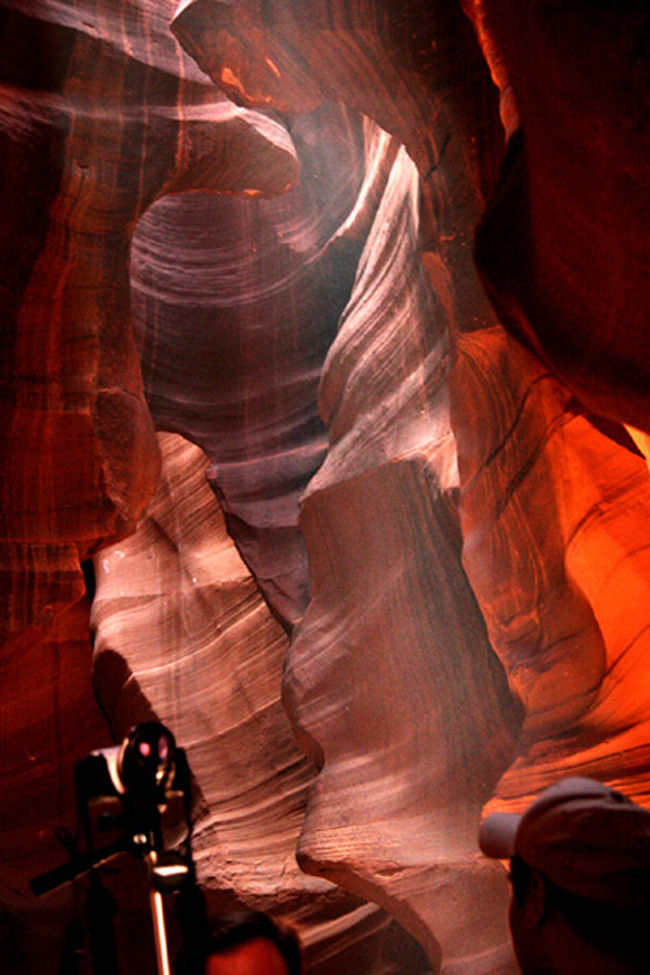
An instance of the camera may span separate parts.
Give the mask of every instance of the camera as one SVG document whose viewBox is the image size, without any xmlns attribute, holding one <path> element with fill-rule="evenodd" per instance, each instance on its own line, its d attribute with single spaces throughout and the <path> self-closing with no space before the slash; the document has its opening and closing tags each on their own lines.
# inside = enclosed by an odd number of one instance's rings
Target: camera
<svg viewBox="0 0 650 975">
<path fill-rule="evenodd" d="M 120 745 L 94 751 L 89 756 L 78 763 L 75 769 L 75 784 L 79 804 L 116 797 L 128 803 L 160 807 L 166 805 L 168 794 L 177 784 L 177 762 L 180 757 L 180 766 L 184 767 L 184 752 L 177 748 L 172 733 L 159 722 L 147 722 L 134 727 Z"/>
<path fill-rule="evenodd" d="M 189 768 L 184 750 L 176 746 L 173 734 L 160 722 L 145 722 L 134 727 L 119 745 L 95 751 L 76 764 L 74 772 L 78 819 L 86 841 L 86 852 L 74 851 L 71 864 L 53 869 L 31 881 L 31 889 L 38 896 L 48 892 L 124 852 L 147 859 L 152 869 L 152 879 L 158 887 L 168 889 L 188 875 L 191 858 L 191 784 Z M 166 818 L 166 834 L 175 833 L 177 846 L 179 835 L 184 834 L 185 855 L 167 851 L 163 834 L 163 816 L 174 798 L 182 803 L 182 824 L 177 801 Z M 96 832 L 117 832 L 117 838 L 99 849 L 95 849 L 94 836 Z"/>
<path fill-rule="evenodd" d="M 79 822 L 86 839 L 86 852 L 80 852 L 75 841 L 70 847 L 71 862 L 34 878 L 30 885 L 34 895 L 41 896 L 90 872 L 87 900 L 97 918 L 93 922 L 94 938 L 101 946 L 97 949 L 103 958 L 116 958 L 110 917 L 115 908 L 112 899 L 102 886 L 97 867 L 125 851 L 143 859 L 147 865 L 150 905 L 154 936 L 158 975 L 169 975 L 170 970 L 162 895 L 183 889 L 194 882 L 191 843 L 192 832 L 190 774 L 184 750 L 177 747 L 172 732 L 159 722 L 146 722 L 133 728 L 120 745 L 94 751 L 75 766 L 75 784 Z M 184 850 L 166 850 L 162 818 L 174 796 L 182 801 L 185 823 Z M 118 831 L 118 838 L 96 850 L 94 845 L 94 830 L 104 831 Z M 100 811 L 94 818 L 90 814 L 106 805 L 117 812 Z M 108 962 L 111 972 L 117 962 Z"/>
</svg>

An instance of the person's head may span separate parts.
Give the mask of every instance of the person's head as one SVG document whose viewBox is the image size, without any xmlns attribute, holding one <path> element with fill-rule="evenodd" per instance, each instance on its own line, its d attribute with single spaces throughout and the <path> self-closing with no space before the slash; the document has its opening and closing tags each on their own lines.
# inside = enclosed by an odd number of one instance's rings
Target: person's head
<svg viewBox="0 0 650 975">
<path fill-rule="evenodd" d="M 292 929 L 274 922 L 269 916 L 260 912 L 247 911 L 220 916 L 210 927 L 205 953 L 205 975 L 301 975 L 301 949 L 297 935 Z"/>
<path fill-rule="evenodd" d="M 650 908 L 650 813 L 611 788 L 589 779 L 572 778 L 563 780 L 543 791 L 523 815 L 496 813 L 480 824 L 479 844 L 486 856 L 510 861 L 512 889 L 510 924 L 514 949 L 523 975 L 535 975 L 589 970 L 590 960 L 598 959 L 599 971 L 613 974 L 650 972 L 650 942 L 647 931 Z"/>
</svg>

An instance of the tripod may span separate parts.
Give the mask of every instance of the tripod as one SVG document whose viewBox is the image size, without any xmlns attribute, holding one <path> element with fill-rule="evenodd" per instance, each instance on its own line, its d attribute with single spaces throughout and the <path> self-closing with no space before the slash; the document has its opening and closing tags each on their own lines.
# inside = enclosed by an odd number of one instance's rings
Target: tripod
<svg viewBox="0 0 650 975">
<path fill-rule="evenodd" d="M 126 852 L 143 860 L 147 869 L 150 911 L 152 922 L 158 975 L 170 975 L 169 953 L 162 894 L 179 888 L 191 875 L 191 804 L 189 768 L 183 750 L 177 748 L 170 732 L 156 721 L 135 727 L 121 746 L 92 753 L 75 767 L 75 782 L 79 820 L 86 836 L 87 850 L 82 854 L 73 853 L 70 863 L 53 869 L 34 878 L 29 886 L 36 896 L 41 896 L 94 870 L 118 855 Z M 182 797 L 187 827 L 185 855 L 165 849 L 161 818 L 172 795 Z M 123 832 L 119 839 L 95 850 L 89 806 L 103 799 L 119 799 L 122 813 L 114 816 L 104 814 L 98 818 L 99 829 L 117 827 Z"/>
</svg>

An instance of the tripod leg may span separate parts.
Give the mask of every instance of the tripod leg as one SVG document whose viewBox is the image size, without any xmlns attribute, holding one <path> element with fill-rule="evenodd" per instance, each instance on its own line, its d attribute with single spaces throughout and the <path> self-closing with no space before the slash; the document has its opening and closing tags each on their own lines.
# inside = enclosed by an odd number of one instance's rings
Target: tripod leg
<svg viewBox="0 0 650 975">
<path fill-rule="evenodd" d="M 110 893 L 102 884 L 98 871 L 92 870 L 91 881 L 86 903 L 86 920 L 88 931 L 94 975 L 117 975 L 119 969 L 113 921 L 116 910 L 115 904 Z"/>
<path fill-rule="evenodd" d="M 150 870 L 150 889 L 149 893 L 150 907 L 153 925 L 158 975 L 170 975 L 170 967 L 165 922 L 163 900 L 161 893 L 154 888 L 152 869 L 157 859 L 156 853 L 152 850 L 147 857 Z"/>
</svg>

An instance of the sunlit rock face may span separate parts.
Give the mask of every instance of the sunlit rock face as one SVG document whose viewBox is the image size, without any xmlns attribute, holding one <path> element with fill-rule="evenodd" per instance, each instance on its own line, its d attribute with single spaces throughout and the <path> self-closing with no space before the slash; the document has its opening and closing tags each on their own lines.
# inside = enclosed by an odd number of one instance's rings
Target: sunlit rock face
<svg viewBox="0 0 650 975">
<path fill-rule="evenodd" d="M 491 653 L 481 615 L 460 563 L 460 539 L 454 500 L 457 484 L 456 453 L 448 414 L 449 325 L 444 306 L 433 292 L 420 257 L 418 237 L 418 180 L 415 168 L 403 149 L 397 156 L 363 254 L 354 289 L 323 371 L 320 406 L 330 432 L 329 454 L 303 500 L 300 525 L 310 548 L 312 599 L 291 648 L 286 683 L 287 702 L 305 746 L 321 767 L 298 849 L 301 864 L 385 905 L 425 944 L 432 962 L 444 970 L 499 971 L 509 968 L 503 878 L 476 856 L 476 829 L 481 809 L 511 756 L 517 719 L 500 667 Z M 371 530 L 366 513 L 370 512 L 380 530 Z M 419 607 L 413 615 L 404 613 L 404 606 Z"/>
<path fill-rule="evenodd" d="M 391 309 L 376 324 L 368 320 L 369 310 L 384 302 L 375 289 L 395 289 L 393 274 L 404 274 L 416 255 L 418 181 L 414 167 L 396 141 L 373 124 L 347 112 L 325 106 L 291 127 L 301 168 L 303 184 L 280 201 L 260 201 L 235 209 L 224 200 L 204 201 L 200 212 L 195 197 L 180 197 L 159 203 L 137 229 L 133 258 L 135 318 L 142 354 L 147 395 L 158 424 L 174 427 L 202 442 L 214 460 L 207 473 L 227 511 L 242 511 L 242 518 L 231 520 L 233 537 L 263 586 L 265 577 L 264 548 L 248 549 L 239 529 L 245 514 L 267 524 L 279 509 L 299 540 L 297 496 L 274 500 L 285 483 L 295 491 L 293 455 L 279 449 L 277 461 L 256 455 L 264 442 L 272 449 L 281 437 L 294 446 L 296 459 L 310 452 L 295 435 L 304 431 L 287 423 L 296 412 L 301 387 L 308 407 L 315 415 L 317 390 L 313 372 L 319 373 L 335 328 L 323 329 L 324 311 L 358 305 L 354 343 L 367 331 L 369 359 L 376 350 L 370 328 L 381 333 Z M 351 463 L 373 469 L 386 452 L 383 436 L 404 407 L 408 414 L 405 432 L 395 429 L 396 444 L 416 446 L 429 437 L 438 402 L 422 416 L 407 405 L 424 408 L 428 393 L 444 386 L 448 345 L 442 317 L 436 335 L 428 317 L 442 313 L 426 286 L 424 270 L 418 261 L 409 288 L 401 299 L 402 313 L 384 344 L 388 362 L 400 328 L 411 316 L 416 334 L 411 348 L 398 353 L 407 371 L 416 370 L 408 392 L 378 388 L 379 403 L 396 398 L 395 415 L 387 416 L 380 437 L 367 437 L 371 414 L 354 424 L 359 407 L 353 398 L 364 390 L 337 368 L 330 371 L 332 410 L 340 377 L 352 394 L 340 412 L 339 423 L 356 428 L 342 430 L 337 451 L 330 443 L 326 468 L 349 452 Z M 256 342 L 266 339 L 262 351 L 269 369 L 274 355 L 283 365 L 279 387 L 255 386 L 265 375 L 256 356 Z M 417 387 L 424 374 L 416 358 L 427 335 L 433 342 L 426 393 Z M 388 225 L 397 224 L 378 265 L 367 257 Z M 183 265 L 172 261 L 164 243 L 170 239 L 189 241 Z M 428 844 L 436 841 L 435 825 L 419 826 L 420 858 Z M 372 702 L 369 714 L 351 715 L 345 726 L 354 729 L 378 718 Z M 446 464 L 455 467 L 446 413 L 439 436 L 446 441 Z M 501 757 L 505 740 L 500 716 L 489 734 L 496 729 L 495 756 Z M 326 450 L 321 419 L 314 425 L 319 464 Z M 374 897 L 383 885 L 359 885 L 356 879 L 349 886 L 363 896 Z M 192 307 L 192 343 L 188 343 L 182 298 Z M 322 331 L 320 362 L 317 347 L 307 349 L 299 336 L 313 334 L 316 344 Z M 469 884 L 472 864 L 462 863 L 455 872 Z M 481 803 L 473 803 L 468 834 L 474 832 Z M 244 862 L 241 889 L 256 887 Z M 330 301 L 324 310 L 310 304 L 326 291 Z M 219 889 L 224 880 L 215 869 L 206 882 Z M 332 517 L 332 533 L 348 530 L 351 526 Z M 416 834 L 413 830 L 402 838 L 401 851 L 407 851 Z M 364 741 L 361 750 L 381 753 L 377 742 Z M 255 431 L 255 415 L 263 419 L 266 439 Z M 449 558 L 461 576 L 457 544 Z M 285 377 L 294 395 L 288 403 L 282 393 Z M 413 928 L 414 911 L 408 906 L 402 917 Z M 255 250 L 251 254 L 250 227 L 257 228 Z M 348 558 L 351 539 L 340 549 L 341 561 Z M 384 695 L 383 673 L 372 693 Z M 341 569 L 330 568 L 338 592 Z M 270 602 L 276 612 L 283 607 L 271 591 Z M 321 401 L 321 412 L 331 428 L 330 412 Z M 408 709 L 410 688 L 405 689 L 401 706 Z M 351 295 L 350 265 L 358 278 Z M 328 872 L 314 859 L 311 872 Z M 352 775 L 349 788 L 360 789 L 362 784 Z M 302 842 L 301 864 L 311 856 Z M 436 943 L 432 959 L 438 967 L 440 951 Z M 276 326 L 273 319 L 284 309 L 285 318 Z M 188 377 L 192 377 L 192 396 L 186 396 Z M 334 154 L 330 148 L 336 138 L 341 148 Z M 246 490 L 247 507 L 236 496 Z M 395 727 L 405 735 L 403 716 Z M 239 636 L 238 653 L 244 652 L 245 641 Z M 275 665 L 278 695 L 281 669 Z M 413 770 L 414 782 L 420 784 L 421 772 Z M 316 201 L 325 202 L 320 220 Z M 503 941 L 503 909 L 498 927 Z M 335 640 L 326 652 L 338 653 Z M 485 647 L 476 654 L 484 664 Z M 168 638 L 161 627 L 160 645 Z"/>
<path fill-rule="evenodd" d="M 175 21 L 176 33 L 220 85 L 246 103 L 305 109 L 327 97 L 340 97 L 398 133 L 418 162 L 427 185 L 421 222 L 418 171 L 403 149 L 395 159 L 361 258 L 354 288 L 324 368 L 319 404 L 329 432 L 329 453 L 304 498 L 300 526 L 309 546 L 312 599 L 289 655 L 286 697 L 302 743 L 323 768 L 311 799 L 299 849 L 300 863 L 388 906 L 426 945 L 432 964 L 477 971 L 509 967 L 502 877 L 478 863 L 475 835 L 481 808 L 510 758 L 518 719 L 460 562 L 460 537 L 454 507 L 456 457 L 446 404 L 452 332 L 491 320 L 473 275 L 465 248 L 480 202 L 481 169 L 470 162 L 472 115 L 453 131 L 448 156 L 441 149 L 469 86 L 453 83 L 448 49 L 439 57 L 453 94 L 424 136 L 414 117 L 437 96 L 425 82 L 432 65 L 394 64 L 386 31 L 395 27 L 380 7 L 330 21 L 318 5 L 307 5 L 300 15 L 290 4 L 266 18 L 244 4 L 186 4 Z M 386 63 L 394 84 L 383 101 L 359 63 Z M 300 66 L 309 61 L 312 89 L 293 83 L 298 36 L 302 39 Z M 450 46 L 461 50 L 470 35 L 452 19 Z M 405 604 L 421 607 L 412 628 L 404 620 Z M 362 832 L 349 812 L 353 800 L 367 826 Z M 420 253 L 423 235 L 428 252 L 425 259 L 435 287 L 430 285 Z M 260 55 L 270 43 L 276 73 Z M 448 911 L 450 900 L 463 902 L 463 911 Z M 481 75 L 473 86 L 480 103 Z M 301 16 L 315 27 L 307 34 Z M 332 51 L 342 54 L 334 70 Z M 410 769 L 402 782 L 397 768 Z M 371 531 L 368 518 L 383 529 Z"/>
<path fill-rule="evenodd" d="M 473 0 L 451 3 L 299 0 L 84 3 L 12 0 L 0 12 L 4 210 L 0 233 L 3 274 L 1 563 L 3 843 L 0 878 L 2 968 L 46 971 L 79 904 L 66 891 L 34 904 L 25 881 L 65 858 L 53 829 L 75 822 L 71 778 L 75 760 L 149 716 L 168 722 L 188 752 L 194 776 L 197 864 L 211 910 L 248 902 L 301 924 L 311 972 L 470 975 L 515 971 L 507 944 L 505 875 L 479 857 L 474 835 L 482 809 L 521 807 L 539 788 L 568 771 L 595 775 L 649 804 L 646 585 L 647 466 L 621 423 L 648 430 L 645 374 L 648 188 L 646 11 L 639 4 L 587 6 Z M 152 970 L 143 881 L 123 883 L 108 875 L 125 926 L 118 931 L 126 972 Z M 95 705 L 82 561 L 93 555 L 99 584 L 93 607 Z M 478 270 L 471 258 L 478 223 Z M 510 153 L 497 183 L 507 135 Z"/>
<path fill-rule="evenodd" d="M 183 194 L 163 199 L 144 216 L 135 233 L 132 261 L 134 331 L 140 348 L 146 396 L 156 426 L 172 429 L 200 444 L 213 462 L 207 475 L 223 506 L 231 534 L 278 617 L 289 629 L 302 616 L 309 596 L 305 543 L 297 528 L 299 499 L 326 452 L 326 431 L 317 409 L 317 392 L 322 366 L 351 290 L 361 250 L 390 161 L 398 147 L 389 139 L 377 153 L 362 118 L 340 106 L 326 105 L 310 115 L 296 118 L 290 125 L 301 173 L 299 185 L 281 198 L 241 201 L 223 197 Z"/>
<path fill-rule="evenodd" d="M 279 681 L 288 637 L 270 612 L 226 530 L 222 513 L 205 477 L 207 460 L 199 448 L 172 434 L 160 435 L 164 465 L 162 482 L 136 534 L 103 551 L 95 558 L 96 590 L 93 613 L 96 690 L 116 738 L 121 739 L 135 721 L 147 720 L 150 708 L 185 746 L 198 787 L 197 804 L 199 818 L 193 842 L 199 872 L 220 880 L 219 884 L 241 896 L 246 889 L 237 872 L 242 868 L 251 894 L 262 898 L 282 880 L 288 898 L 301 879 L 295 862 L 293 837 L 300 828 L 303 797 L 313 775 L 309 761 L 297 750 L 279 699 Z M 326 886 L 313 881 L 314 892 Z M 268 866 L 276 856 L 283 862 Z M 260 814 L 260 823 L 248 821 Z"/>
<path fill-rule="evenodd" d="M 367 115 L 404 144 L 422 178 L 424 220 L 421 230 L 437 288 L 453 309 L 454 326 L 463 330 L 479 326 L 492 316 L 471 261 L 473 231 L 484 205 L 484 194 L 496 179 L 503 143 L 498 114 L 498 101 L 470 22 L 458 4 L 409 2 L 397 5 L 383 0 L 336 2 L 321 0 L 277 0 L 267 5 L 254 0 L 182 0 L 173 22 L 173 32 L 217 85 L 241 104 L 304 112 L 328 99 L 340 101 Z"/>
<path fill-rule="evenodd" d="M 648 680 L 648 551 L 645 526 L 650 516 L 650 482 L 645 461 L 622 429 L 595 419 L 542 365 L 499 328 L 461 339 L 452 385 L 452 416 L 458 446 L 463 562 L 482 611 L 492 645 L 505 666 L 512 689 L 524 705 L 525 717 L 517 759 L 499 784 L 494 802 L 499 808 L 521 804 L 566 771 L 621 783 L 626 791 L 646 805 L 650 798 L 647 775 L 650 740 L 650 684 Z"/>
<path fill-rule="evenodd" d="M 381 973 L 392 942 L 399 942 L 404 956 L 392 971 L 429 971 L 424 954 L 377 907 L 364 905 L 324 880 L 308 876 L 297 867 L 295 850 L 315 769 L 296 744 L 280 699 L 280 679 L 287 649 L 287 636 L 268 608 L 227 531 L 221 510 L 205 477 L 208 460 L 200 449 L 177 435 L 159 435 L 164 466 L 161 484 L 136 535 L 102 551 L 95 559 L 97 586 L 92 622 L 95 633 L 95 687 L 116 738 L 124 737 L 133 722 L 158 718 L 171 728 L 185 747 L 194 779 L 194 854 L 199 880 L 210 900 L 222 908 L 244 903 L 289 919 L 303 929 L 309 961 L 316 972 L 340 971 L 348 953 L 356 954 L 358 970 Z M 328 945 L 328 926 L 338 929 L 338 945 Z"/>
</svg>

